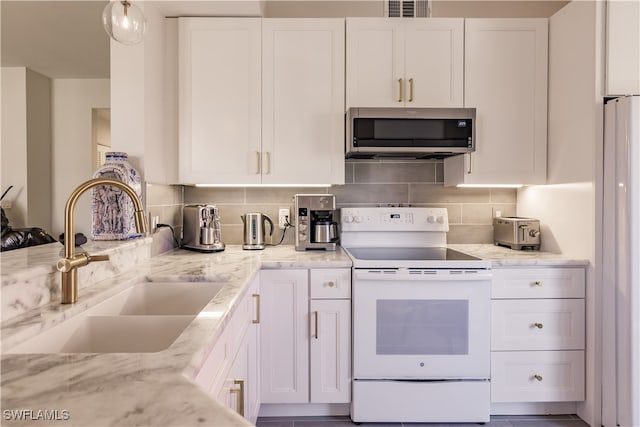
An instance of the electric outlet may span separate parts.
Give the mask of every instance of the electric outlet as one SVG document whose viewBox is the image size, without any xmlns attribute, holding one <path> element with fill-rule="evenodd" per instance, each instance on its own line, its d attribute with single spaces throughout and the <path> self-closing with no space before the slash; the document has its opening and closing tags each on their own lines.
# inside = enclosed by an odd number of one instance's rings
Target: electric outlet
<svg viewBox="0 0 640 427">
<path fill-rule="evenodd" d="M 498 218 L 502 216 L 501 210 L 495 210 L 495 212 L 494 217 Z"/>
<path fill-rule="evenodd" d="M 279 229 L 283 230 L 290 219 L 290 210 L 287 208 L 280 208 L 279 211 L 279 216 L 278 223 Z"/>
<path fill-rule="evenodd" d="M 150 214 L 149 217 L 149 229 L 151 233 L 154 233 L 156 231 L 158 222 L 159 222 L 159 216 L 155 215 L 155 216 Z"/>
</svg>

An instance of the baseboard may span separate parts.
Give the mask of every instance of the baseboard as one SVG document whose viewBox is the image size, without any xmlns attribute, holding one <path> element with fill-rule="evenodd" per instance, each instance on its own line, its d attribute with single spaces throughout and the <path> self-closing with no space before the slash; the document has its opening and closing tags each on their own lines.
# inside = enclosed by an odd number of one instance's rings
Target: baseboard
<svg viewBox="0 0 640 427">
<path fill-rule="evenodd" d="M 350 413 L 350 403 L 332 404 L 310 404 L 261 404 L 259 413 L 259 417 L 310 416 L 348 416 Z"/>
<path fill-rule="evenodd" d="M 576 402 L 534 402 L 526 403 L 492 403 L 490 410 L 491 415 L 549 415 L 572 414 L 576 414 L 577 410 L 577 406 Z"/>
</svg>

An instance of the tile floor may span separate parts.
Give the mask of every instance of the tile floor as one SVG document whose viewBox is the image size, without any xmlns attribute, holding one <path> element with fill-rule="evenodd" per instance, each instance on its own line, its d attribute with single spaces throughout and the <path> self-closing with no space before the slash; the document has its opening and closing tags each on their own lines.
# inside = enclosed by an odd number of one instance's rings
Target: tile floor
<svg viewBox="0 0 640 427">
<path fill-rule="evenodd" d="M 539 416 L 534 415 L 530 416 L 492 416 L 489 423 L 484 424 L 485 427 L 589 427 L 587 424 L 575 415 L 563 415 Z M 256 427 L 347 427 L 356 425 L 347 416 L 337 416 L 333 417 L 263 417 L 258 419 Z M 479 424 L 471 423 L 445 424 L 441 423 L 362 423 L 361 426 L 380 427 L 418 427 L 422 426 L 427 427 L 479 427 Z"/>
</svg>

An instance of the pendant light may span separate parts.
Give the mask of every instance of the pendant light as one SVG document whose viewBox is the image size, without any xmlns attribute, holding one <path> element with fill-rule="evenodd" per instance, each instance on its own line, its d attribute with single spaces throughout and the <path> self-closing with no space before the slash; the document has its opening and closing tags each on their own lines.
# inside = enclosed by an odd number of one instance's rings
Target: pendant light
<svg viewBox="0 0 640 427">
<path fill-rule="evenodd" d="M 132 4 L 127 0 L 118 0 L 110 2 L 104 9 L 102 16 L 103 25 L 105 30 L 110 37 L 119 42 L 126 45 L 134 45 L 139 43 L 143 40 L 147 25 L 146 20 L 140 8 Z"/>
</svg>

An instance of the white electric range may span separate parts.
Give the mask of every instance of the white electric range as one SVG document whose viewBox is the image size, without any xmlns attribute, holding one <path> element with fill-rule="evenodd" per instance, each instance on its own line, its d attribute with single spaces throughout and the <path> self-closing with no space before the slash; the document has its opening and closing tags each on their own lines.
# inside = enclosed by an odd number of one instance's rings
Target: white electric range
<svg viewBox="0 0 640 427">
<path fill-rule="evenodd" d="M 353 391 L 351 417 L 354 422 L 488 422 L 490 413 L 490 299 L 491 263 L 446 247 L 446 235 L 449 229 L 447 211 L 443 208 L 342 208 L 341 213 L 341 244 L 353 261 Z"/>
</svg>

